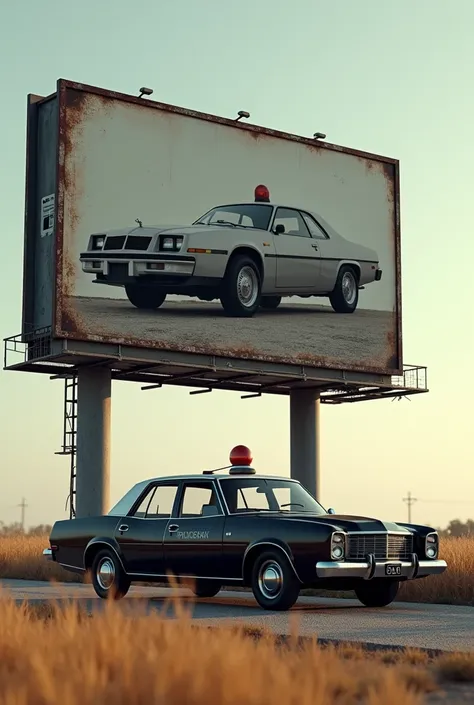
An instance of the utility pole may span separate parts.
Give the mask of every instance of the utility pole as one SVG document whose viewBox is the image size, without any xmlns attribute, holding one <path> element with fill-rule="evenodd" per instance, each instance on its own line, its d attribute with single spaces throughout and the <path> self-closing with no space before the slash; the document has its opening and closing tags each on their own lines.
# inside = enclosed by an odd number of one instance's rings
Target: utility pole
<svg viewBox="0 0 474 705">
<path fill-rule="evenodd" d="M 408 523 L 411 523 L 411 509 L 412 505 L 418 500 L 415 498 L 413 498 L 410 491 L 408 491 L 407 496 L 408 497 L 403 498 L 403 501 L 407 503 L 408 509 Z"/>
<path fill-rule="evenodd" d="M 24 533 L 25 527 L 25 510 L 27 507 L 26 501 L 24 497 L 23 496 L 22 501 L 18 506 L 21 508 L 21 522 L 22 530 Z"/>
</svg>

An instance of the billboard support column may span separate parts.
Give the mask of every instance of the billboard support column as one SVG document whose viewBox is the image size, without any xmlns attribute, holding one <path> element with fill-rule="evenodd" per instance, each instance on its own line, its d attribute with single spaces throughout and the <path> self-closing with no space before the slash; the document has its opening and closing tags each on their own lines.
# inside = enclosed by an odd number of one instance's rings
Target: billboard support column
<svg viewBox="0 0 474 705">
<path fill-rule="evenodd" d="M 290 455 L 291 477 L 301 482 L 306 489 L 319 501 L 320 497 L 320 434 L 319 430 L 320 410 L 320 401 L 318 391 L 302 389 L 295 389 L 290 392 Z"/>
<path fill-rule="evenodd" d="M 105 367 L 79 369 L 78 374 L 76 490 L 76 518 L 106 514 L 109 509 L 110 475 L 111 398 L 111 370 Z"/>
</svg>

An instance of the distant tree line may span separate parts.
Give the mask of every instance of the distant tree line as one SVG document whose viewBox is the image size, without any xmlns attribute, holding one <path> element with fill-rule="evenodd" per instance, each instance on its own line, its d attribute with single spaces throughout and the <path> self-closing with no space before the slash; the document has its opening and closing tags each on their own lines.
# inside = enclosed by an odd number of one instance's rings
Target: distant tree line
<svg viewBox="0 0 474 705">
<path fill-rule="evenodd" d="M 53 526 L 46 524 L 41 524 L 36 526 L 30 527 L 25 531 L 19 522 L 7 525 L 0 521 L 0 537 L 5 536 L 12 536 L 19 535 L 32 536 L 49 535 Z M 438 528 L 439 534 L 441 538 L 448 537 L 461 537 L 474 535 L 474 520 L 469 519 L 465 522 L 456 519 L 450 521 L 447 527 L 443 529 Z"/>
</svg>

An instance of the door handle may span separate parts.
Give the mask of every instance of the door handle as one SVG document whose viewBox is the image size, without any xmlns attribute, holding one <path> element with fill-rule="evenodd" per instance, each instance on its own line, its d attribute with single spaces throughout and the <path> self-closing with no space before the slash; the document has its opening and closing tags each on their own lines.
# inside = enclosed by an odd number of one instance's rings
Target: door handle
<svg viewBox="0 0 474 705">
<path fill-rule="evenodd" d="M 311 246 L 316 250 L 318 250 L 318 245 L 314 244 L 312 245 Z"/>
<path fill-rule="evenodd" d="M 173 524 L 168 527 L 169 532 L 172 533 L 176 532 L 179 528 L 179 525 Z"/>
<path fill-rule="evenodd" d="M 129 527 L 128 525 L 122 524 L 119 528 L 119 532 L 123 532 L 128 531 Z"/>
</svg>

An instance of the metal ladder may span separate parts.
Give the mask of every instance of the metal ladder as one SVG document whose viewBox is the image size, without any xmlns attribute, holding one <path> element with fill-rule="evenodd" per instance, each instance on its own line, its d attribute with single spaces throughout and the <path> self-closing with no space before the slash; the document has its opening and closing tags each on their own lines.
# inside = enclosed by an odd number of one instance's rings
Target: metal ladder
<svg viewBox="0 0 474 705">
<path fill-rule="evenodd" d="M 64 415 L 63 436 L 62 449 L 55 454 L 70 456 L 70 473 L 69 494 L 66 501 L 66 508 L 69 501 L 69 515 L 70 519 L 75 518 L 76 514 L 75 504 L 76 496 L 76 464 L 77 442 L 77 374 L 73 374 L 64 379 Z"/>
</svg>

